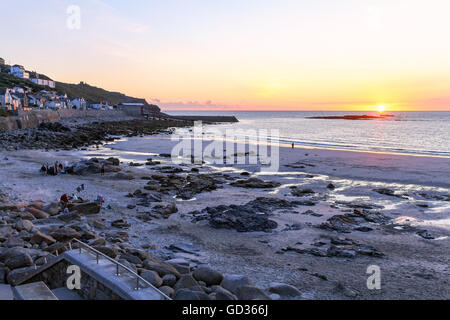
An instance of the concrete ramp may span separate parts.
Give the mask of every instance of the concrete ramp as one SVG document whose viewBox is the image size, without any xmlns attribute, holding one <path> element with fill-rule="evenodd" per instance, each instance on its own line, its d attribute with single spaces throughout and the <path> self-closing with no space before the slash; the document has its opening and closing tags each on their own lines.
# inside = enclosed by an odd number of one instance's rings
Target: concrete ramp
<svg viewBox="0 0 450 320">
<path fill-rule="evenodd" d="M 45 284 L 44 282 L 40 281 L 41 282 L 36 282 L 15 287 L 13 289 L 16 300 L 59 300 Z"/>
<path fill-rule="evenodd" d="M 9 285 L 4 284 L 0 284 L 0 300 L 13 300 L 14 298 L 13 292 L 11 286 Z"/>
<path fill-rule="evenodd" d="M 62 257 L 71 264 L 79 266 L 81 271 L 97 281 L 99 283 L 108 288 L 115 294 L 121 298 L 127 300 L 163 300 L 170 299 L 160 291 L 151 285 L 144 279 L 121 268 L 118 264 L 113 262 L 106 258 L 101 256 L 97 259 L 96 255 L 85 250 L 74 249 L 76 250 L 65 251 Z M 116 275 L 118 271 L 120 275 Z"/>
</svg>

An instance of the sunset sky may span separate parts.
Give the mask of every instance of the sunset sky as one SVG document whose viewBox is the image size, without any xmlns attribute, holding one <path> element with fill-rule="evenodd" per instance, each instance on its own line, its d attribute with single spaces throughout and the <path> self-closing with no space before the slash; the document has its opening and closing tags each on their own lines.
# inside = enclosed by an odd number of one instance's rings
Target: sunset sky
<svg viewBox="0 0 450 320">
<path fill-rule="evenodd" d="M 0 54 L 9 63 L 24 65 L 28 69 L 43 73 L 58 81 L 77 83 L 81 81 L 110 90 L 122 92 L 132 96 L 143 97 L 165 109 L 238 110 L 375 110 L 378 105 L 385 105 L 388 110 L 450 110 L 450 0 L 183 0 L 135 0 L 131 1 L 115 0 L 29 0 L 3 0 L 0 27 L 2 42 Z M 81 29 L 67 28 L 67 7 L 77 4 L 81 10 Z"/>
</svg>

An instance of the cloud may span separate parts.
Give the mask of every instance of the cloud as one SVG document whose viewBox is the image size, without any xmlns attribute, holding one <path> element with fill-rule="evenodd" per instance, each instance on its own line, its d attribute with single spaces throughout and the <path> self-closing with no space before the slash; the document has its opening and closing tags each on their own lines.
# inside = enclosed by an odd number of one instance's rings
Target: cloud
<svg viewBox="0 0 450 320">
<path fill-rule="evenodd" d="M 409 105 L 412 105 L 422 109 L 429 110 L 438 110 L 447 111 L 450 105 L 450 96 L 441 96 L 439 97 L 435 97 L 422 99 L 415 101 L 410 102 Z"/>
<path fill-rule="evenodd" d="M 162 100 L 156 98 L 152 98 L 151 101 L 154 103 L 158 104 L 163 107 L 174 107 L 179 108 L 200 107 L 208 108 L 215 107 L 226 107 L 223 105 L 214 103 L 212 100 L 208 100 L 203 102 L 195 101 L 160 101 Z"/>
<path fill-rule="evenodd" d="M 126 17 L 114 7 L 104 1 L 100 0 L 95 0 L 94 3 L 99 8 L 96 8 L 96 15 L 103 20 L 102 23 L 116 26 L 120 26 L 120 29 L 124 30 L 131 33 L 143 33 L 149 30 L 149 26 L 141 23 L 138 23 Z"/>
</svg>

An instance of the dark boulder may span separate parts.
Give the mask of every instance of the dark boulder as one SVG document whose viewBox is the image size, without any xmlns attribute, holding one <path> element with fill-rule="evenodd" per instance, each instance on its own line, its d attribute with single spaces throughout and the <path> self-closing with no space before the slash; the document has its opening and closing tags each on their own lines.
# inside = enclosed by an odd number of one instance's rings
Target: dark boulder
<svg viewBox="0 0 450 320">
<path fill-rule="evenodd" d="M 193 273 L 193 275 L 196 280 L 205 282 L 208 286 L 214 285 L 218 285 L 222 282 L 223 278 L 223 275 L 219 272 L 208 267 L 204 266 L 199 266 Z"/>
<path fill-rule="evenodd" d="M 275 188 L 281 185 L 280 183 L 272 181 L 264 181 L 260 179 L 256 178 L 251 178 L 247 179 L 239 179 L 229 184 L 236 187 L 247 188 L 263 188 L 261 189 L 270 188 Z"/>
</svg>

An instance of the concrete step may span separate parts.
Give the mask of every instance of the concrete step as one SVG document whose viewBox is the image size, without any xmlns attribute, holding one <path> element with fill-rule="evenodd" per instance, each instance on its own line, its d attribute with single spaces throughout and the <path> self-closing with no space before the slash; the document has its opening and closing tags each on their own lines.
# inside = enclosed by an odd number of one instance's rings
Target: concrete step
<svg viewBox="0 0 450 320">
<path fill-rule="evenodd" d="M 44 282 L 40 281 L 41 282 L 36 282 L 28 284 L 21 285 L 13 288 L 14 294 L 16 300 L 59 300 L 45 284 Z"/>
<path fill-rule="evenodd" d="M 9 285 L 4 284 L 0 284 L 0 300 L 13 300 L 14 298 L 13 292 L 11 286 Z"/>
<path fill-rule="evenodd" d="M 140 283 L 140 290 L 135 290 L 137 281 L 135 276 L 130 273 L 120 269 L 119 276 L 116 275 L 117 265 L 105 258 L 101 257 L 98 262 L 95 255 L 83 250 L 81 254 L 78 249 L 74 250 L 66 251 L 62 256 L 72 264 L 80 267 L 81 271 L 87 274 L 103 285 L 111 290 L 123 299 L 132 300 L 164 300 L 168 298 L 163 293 L 156 289 L 145 284 L 141 278 Z"/>
<path fill-rule="evenodd" d="M 60 287 L 62 288 L 53 289 L 52 291 L 55 296 L 60 300 L 84 300 L 73 290 L 69 290 L 69 289 L 65 287 Z"/>
</svg>

